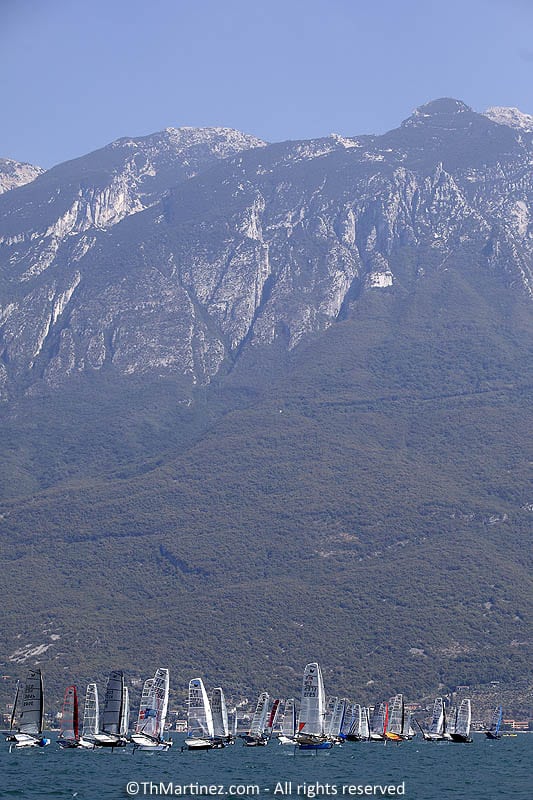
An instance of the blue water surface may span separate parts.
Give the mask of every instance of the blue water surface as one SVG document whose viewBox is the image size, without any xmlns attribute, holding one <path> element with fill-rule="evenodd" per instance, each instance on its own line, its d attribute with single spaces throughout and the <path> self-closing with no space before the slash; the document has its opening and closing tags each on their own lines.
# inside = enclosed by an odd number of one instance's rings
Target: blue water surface
<svg viewBox="0 0 533 800">
<path fill-rule="evenodd" d="M 492 742 L 479 735 L 474 736 L 473 744 L 427 743 L 419 739 L 400 743 L 349 743 L 319 753 L 297 752 L 272 740 L 267 747 L 247 748 L 239 742 L 222 750 L 203 752 L 182 751 L 183 736 L 174 735 L 174 747 L 167 753 L 132 752 L 132 747 L 114 750 L 60 750 L 52 733 L 52 744 L 48 747 L 9 752 L 9 744 L 0 742 L 0 797 L 39 800 L 60 800 L 65 797 L 80 800 L 107 800 L 130 797 L 215 797 L 302 798 L 329 797 L 402 797 L 406 800 L 533 800 L 533 735 L 525 734 Z"/>
</svg>

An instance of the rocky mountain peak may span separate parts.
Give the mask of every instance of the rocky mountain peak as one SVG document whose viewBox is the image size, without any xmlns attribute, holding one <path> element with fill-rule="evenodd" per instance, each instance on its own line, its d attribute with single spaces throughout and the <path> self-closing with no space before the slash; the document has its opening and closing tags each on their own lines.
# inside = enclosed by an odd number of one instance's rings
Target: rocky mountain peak
<svg viewBox="0 0 533 800">
<path fill-rule="evenodd" d="M 266 142 L 256 137 L 231 128 L 215 127 L 196 128 L 188 126 L 178 127 L 168 127 L 161 131 L 142 137 L 131 138 L 127 137 L 119 139 L 107 146 L 112 149 L 122 149 L 127 148 L 135 150 L 148 151 L 153 149 L 170 151 L 177 155 L 204 151 L 208 148 L 212 158 L 226 158 L 246 149 L 265 146 Z"/>
<path fill-rule="evenodd" d="M 13 188 L 24 185 L 31 182 L 40 175 L 44 173 L 44 169 L 27 163 L 23 163 L 7 158 L 0 158 L 0 194 L 1 194 Z"/>
<path fill-rule="evenodd" d="M 533 132 L 533 116 L 522 112 L 518 109 L 514 107 L 500 107 L 494 106 L 487 109 L 484 113 L 491 121 L 526 132 Z"/>
<path fill-rule="evenodd" d="M 440 98 L 422 105 L 415 109 L 412 115 L 401 124 L 404 126 L 417 126 L 429 122 L 433 124 L 442 124 L 467 113 L 473 113 L 472 109 L 462 101 L 451 98 Z"/>
</svg>

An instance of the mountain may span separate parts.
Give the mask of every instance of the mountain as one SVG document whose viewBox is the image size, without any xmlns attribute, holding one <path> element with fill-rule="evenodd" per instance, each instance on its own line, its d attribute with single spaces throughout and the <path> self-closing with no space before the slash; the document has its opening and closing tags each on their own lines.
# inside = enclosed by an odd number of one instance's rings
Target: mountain
<svg viewBox="0 0 533 800">
<path fill-rule="evenodd" d="M 184 129 L 119 143 L 58 167 L 0 197 L 0 271 L 3 458 L 0 473 L 5 488 L 0 511 L 5 546 L 2 555 L 7 621 L 1 668 L 7 675 L 38 659 L 57 693 L 66 673 L 82 682 L 120 664 L 138 679 L 156 663 L 170 664 L 178 688 L 197 672 L 237 693 L 269 686 L 275 692 L 297 691 L 304 661 L 324 661 L 330 690 L 371 701 L 401 690 L 411 694 L 497 680 L 510 687 L 531 679 L 530 456 L 525 432 L 531 424 L 532 133 L 474 111 L 460 101 L 444 98 L 420 107 L 396 129 L 385 134 L 270 144 L 223 129 L 200 131 Z"/>
<path fill-rule="evenodd" d="M 0 195 L 11 189 L 27 184 L 32 181 L 45 171 L 41 168 L 26 163 L 22 163 L 6 158 L 0 158 Z"/>
<path fill-rule="evenodd" d="M 170 131 L 138 141 L 122 140 L 85 158 L 52 169 L 28 186 L 6 194 L 0 207 L 0 264 L 3 276 L 2 337 L 4 393 L 40 383 L 61 384 L 73 374 L 110 368 L 120 373 L 180 374 L 189 387 L 209 382 L 225 363 L 236 361 L 243 349 L 284 337 L 290 350 L 307 335 L 323 331 L 344 313 L 359 293 L 397 285 L 407 290 L 457 252 L 471 248 L 473 259 L 525 293 L 532 293 L 530 218 L 532 138 L 474 112 L 459 101 L 439 100 L 421 107 L 399 128 L 383 136 L 266 146 L 230 131 Z M 240 154 L 185 180 L 200 166 L 237 150 Z"/>
</svg>

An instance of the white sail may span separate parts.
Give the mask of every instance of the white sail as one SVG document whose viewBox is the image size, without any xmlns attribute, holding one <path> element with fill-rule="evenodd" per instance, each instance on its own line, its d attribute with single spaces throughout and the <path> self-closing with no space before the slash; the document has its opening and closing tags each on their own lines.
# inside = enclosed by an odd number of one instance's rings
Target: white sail
<svg viewBox="0 0 533 800">
<path fill-rule="evenodd" d="M 352 706 L 352 715 L 349 729 L 348 730 L 348 735 L 355 738 L 359 738 L 360 734 L 362 718 L 362 709 L 359 703 Z"/>
<path fill-rule="evenodd" d="M 318 663 L 314 662 L 306 665 L 303 678 L 301 706 L 298 727 L 298 733 L 316 737 L 324 737 L 325 696 L 323 680 L 321 670 Z"/>
<path fill-rule="evenodd" d="M 121 711 L 120 723 L 120 727 L 119 732 L 121 736 L 126 736 L 128 732 L 129 726 L 130 709 L 129 696 L 129 692 L 128 688 L 124 685 L 124 700 Z"/>
<path fill-rule="evenodd" d="M 138 717 L 131 738 L 135 748 L 146 750 L 166 751 L 172 746 L 172 739 L 164 740 L 164 734 L 166 718 L 168 707 L 169 685 L 169 669 L 159 668 L 156 672 L 154 677 L 146 680 L 143 687 Z"/>
<path fill-rule="evenodd" d="M 462 737 L 468 738 L 470 733 L 471 721 L 471 703 L 469 699 L 462 700 L 458 710 L 454 733 Z"/>
<path fill-rule="evenodd" d="M 376 740 L 380 740 L 385 737 L 388 726 L 389 708 L 388 703 L 380 703 L 374 707 L 374 708 L 370 722 L 370 739 Z"/>
<path fill-rule="evenodd" d="M 18 732 L 32 736 L 41 736 L 43 725 L 43 684 L 41 670 L 29 670 L 27 675 L 22 698 L 22 705 L 18 725 Z"/>
<path fill-rule="evenodd" d="M 361 710 L 359 737 L 364 740 L 369 739 L 370 735 L 369 713 L 369 709 L 366 707 L 362 707 Z"/>
<path fill-rule="evenodd" d="M 155 674 L 154 679 L 153 690 L 156 702 L 157 710 L 157 735 L 162 738 L 164 733 L 168 709 L 169 693 L 169 670 L 166 668 L 158 668 Z"/>
<path fill-rule="evenodd" d="M 158 736 L 157 710 L 157 706 L 153 689 L 154 679 L 153 676 L 144 682 L 138 716 L 135 726 L 135 733 L 144 733 L 148 736 L 154 737 Z"/>
<path fill-rule="evenodd" d="M 249 736 L 254 737 L 261 737 L 265 730 L 269 707 L 269 702 L 270 698 L 268 692 L 262 692 L 259 696 L 256 707 L 249 730 Z"/>
<path fill-rule="evenodd" d="M 390 706 L 390 711 L 389 722 L 387 730 L 388 733 L 401 736 L 404 732 L 404 723 L 405 719 L 404 702 L 402 694 L 397 694 L 392 700 Z"/>
<path fill-rule="evenodd" d="M 446 720 L 446 734 L 449 736 L 455 733 L 457 717 L 457 707 L 451 707 L 448 712 Z"/>
<path fill-rule="evenodd" d="M 212 712 L 214 736 L 222 738 L 228 738 L 229 734 L 228 715 L 225 697 L 222 688 L 218 687 L 213 689 L 211 699 L 211 708 Z"/>
<path fill-rule="evenodd" d="M 95 735 L 99 730 L 99 714 L 98 691 L 96 683 L 89 683 L 86 690 L 83 718 L 82 738 L 87 741 L 92 741 Z"/>
<path fill-rule="evenodd" d="M 188 712 L 187 716 L 188 722 L 188 736 L 194 738 L 213 738 L 214 732 L 211 707 L 209 701 L 203 682 L 199 677 L 189 682 Z"/>
<path fill-rule="evenodd" d="M 294 736 L 296 729 L 296 713 L 295 698 L 288 698 L 285 703 L 284 714 L 281 727 L 281 733 L 285 736 L 290 737 Z"/>
<path fill-rule="evenodd" d="M 355 712 L 355 707 L 353 703 L 349 703 L 346 701 L 345 711 L 340 733 L 342 737 L 347 737 L 352 729 L 354 724 Z"/>
<path fill-rule="evenodd" d="M 406 738 L 410 739 L 416 737 L 416 731 L 413 725 L 413 716 L 410 710 L 405 714 L 404 731 L 403 733 Z"/>
<path fill-rule="evenodd" d="M 335 698 L 335 702 L 329 725 L 328 736 L 334 739 L 339 737 L 341 730 L 344 718 L 346 706 L 346 700 Z"/>
<path fill-rule="evenodd" d="M 444 728 L 444 705 L 442 697 L 437 697 L 434 702 L 431 721 L 429 727 L 429 734 L 436 736 L 442 736 Z"/>
</svg>

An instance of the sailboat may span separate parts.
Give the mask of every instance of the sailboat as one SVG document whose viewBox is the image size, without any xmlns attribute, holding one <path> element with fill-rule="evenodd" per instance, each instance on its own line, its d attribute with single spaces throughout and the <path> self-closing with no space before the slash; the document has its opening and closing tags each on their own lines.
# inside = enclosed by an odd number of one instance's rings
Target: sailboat
<svg viewBox="0 0 533 800">
<path fill-rule="evenodd" d="M 272 735 L 274 727 L 276 724 L 278 716 L 280 710 L 281 700 L 277 697 L 273 702 L 269 712 L 267 721 L 264 733 L 268 740 Z"/>
<path fill-rule="evenodd" d="M 188 726 L 185 744 L 189 750 L 204 750 L 224 746 L 224 742 L 214 737 L 214 730 L 212 712 L 208 697 L 203 682 L 201 678 L 194 678 L 189 683 L 187 718 Z"/>
<path fill-rule="evenodd" d="M 327 737 L 325 729 L 325 693 L 321 669 L 317 662 L 313 662 L 306 665 L 303 677 L 301 705 L 299 718 L 295 740 L 299 749 L 329 749 L 334 744 Z"/>
<path fill-rule="evenodd" d="M 345 738 L 349 741 L 361 741 L 369 739 L 369 720 L 368 709 L 359 704 L 355 704 L 352 709 L 352 715 L 349 728 Z"/>
<path fill-rule="evenodd" d="M 389 712 L 389 703 L 380 703 L 374 707 L 370 723 L 369 741 L 385 741 L 388 726 Z"/>
<path fill-rule="evenodd" d="M 281 731 L 278 737 L 279 744 L 284 745 L 292 745 L 296 744 L 294 737 L 296 732 L 296 706 L 294 698 L 290 698 L 285 701 L 283 720 L 282 718 Z"/>
<path fill-rule="evenodd" d="M 239 736 L 243 739 L 243 744 L 247 746 L 265 746 L 268 742 L 268 736 L 265 731 L 267 723 L 267 719 L 269 710 L 269 702 L 270 698 L 268 692 L 263 692 L 259 695 L 254 714 L 248 732 Z"/>
<path fill-rule="evenodd" d="M 495 740 L 496 739 L 500 739 L 502 737 L 501 728 L 503 716 L 503 710 L 501 705 L 497 706 L 493 713 L 492 719 L 488 729 L 484 731 L 487 738 Z"/>
<path fill-rule="evenodd" d="M 14 730 L 14 723 L 18 712 L 18 724 L 16 732 L 6 737 L 6 741 L 14 744 L 15 748 L 43 746 L 50 744 L 50 739 L 42 736 L 44 711 L 43 700 L 43 682 L 41 670 L 28 670 L 23 692 L 22 699 L 18 686 L 11 719 L 10 731 Z"/>
<path fill-rule="evenodd" d="M 471 715 L 471 704 L 470 699 L 463 699 L 456 712 L 452 725 L 449 730 L 449 737 L 453 742 L 462 743 L 470 743 L 474 740 L 470 737 Z"/>
<path fill-rule="evenodd" d="M 345 699 L 334 698 L 331 716 L 329 720 L 329 725 L 326 732 L 329 739 L 334 743 L 338 743 L 342 741 L 341 732 L 346 711 L 347 700 Z"/>
<path fill-rule="evenodd" d="M 85 697 L 82 727 L 82 733 L 78 743 L 80 747 L 89 748 L 94 748 L 95 744 L 95 736 L 99 731 L 99 706 L 97 685 L 91 682 L 87 687 Z"/>
<path fill-rule="evenodd" d="M 224 693 L 221 687 L 217 687 L 213 689 L 211 696 L 211 707 L 212 713 L 214 738 L 219 740 L 224 744 L 234 744 L 234 736 L 229 731 L 228 712 Z"/>
<path fill-rule="evenodd" d="M 64 749 L 79 747 L 78 704 L 77 689 L 75 685 L 67 686 L 65 691 L 61 717 L 60 732 L 57 741 L 60 747 Z"/>
<path fill-rule="evenodd" d="M 127 745 L 127 736 L 129 724 L 129 696 L 128 689 L 125 685 L 125 679 L 122 671 L 112 671 L 108 677 L 102 717 L 102 728 L 100 732 L 94 734 L 95 747 L 121 747 Z"/>
<path fill-rule="evenodd" d="M 165 740 L 164 736 L 169 694 L 169 670 L 164 668 L 158 668 L 154 677 L 146 680 L 143 687 L 138 717 L 134 732 L 130 737 L 135 749 L 155 751 L 167 751 L 172 745 L 172 739 Z"/>
<path fill-rule="evenodd" d="M 406 713 L 404 699 L 402 694 L 397 694 L 392 700 L 390 707 L 390 713 L 388 725 L 384 735 L 386 739 L 394 741 L 402 741 L 413 738 L 415 732 L 411 723 L 411 716 L 410 711 Z"/>
<path fill-rule="evenodd" d="M 368 707 L 361 707 L 361 711 L 359 733 L 359 741 L 368 741 L 370 737 L 370 716 Z"/>
<path fill-rule="evenodd" d="M 434 702 L 431 721 L 428 728 L 424 729 L 419 725 L 422 734 L 425 741 L 444 741 L 448 738 L 445 734 L 446 722 L 446 717 L 444 703 L 442 697 L 437 697 Z"/>
</svg>

